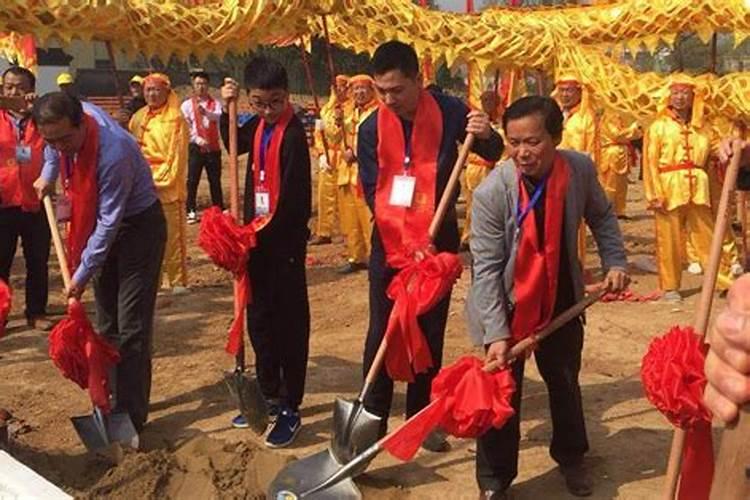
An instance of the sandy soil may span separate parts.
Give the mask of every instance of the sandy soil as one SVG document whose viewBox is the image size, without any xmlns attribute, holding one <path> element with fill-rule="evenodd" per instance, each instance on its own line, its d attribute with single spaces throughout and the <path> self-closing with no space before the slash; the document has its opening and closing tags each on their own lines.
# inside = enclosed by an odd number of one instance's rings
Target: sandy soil
<svg viewBox="0 0 750 500">
<path fill-rule="evenodd" d="M 190 226 L 190 294 L 183 297 L 159 296 L 156 323 L 151 419 L 142 437 L 143 452 L 130 454 L 114 469 L 85 453 L 68 419 L 89 412 L 87 396 L 72 383 L 63 379 L 48 359 L 46 334 L 26 328 L 23 318 L 23 263 L 19 255 L 11 282 L 16 294 L 8 335 L 0 341 L 0 406 L 11 411 L 12 450 L 18 458 L 67 491 L 80 497 L 135 498 L 261 498 L 268 483 L 287 460 L 324 449 L 330 436 L 331 404 L 336 396 L 354 397 L 360 386 L 362 345 L 367 325 L 367 273 L 342 276 L 334 271 L 343 261 L 344 245 L 339 236 L 332 245 L 310 248 L 308 276 L 312 314 L 312 332 L 307 394 L 303 409 L 303 430 L 291 450 L 268 451 L 251 431 L 233 430 L 229 424 L 236 412 L 223 384 L 223 375 L 233 364 L 222 348 L 232 312 L 230 276 L 213 266 L 194 244 L 197 226 Z M 691 323 L 701 278 L 685 275 L 689 297 L 678 307 L 661 302 L 597 304 L 589 311 L 581 377 L 591 450 L 588 459 L 595 483 L 595 499 L 638 499 L 655 497 L 660 489 L 672 430 L 663 417 L 645 400 L 639 379 L 640 360 L 651 338 L 676 323 Z M 477 494 L 474 478 L 475 442 L 452 439 L 453 450 L 445 454 L 422 452 L 407 465 L 381 454 L 358 481 L 367 498 L 474 499 Z M 551 432 L 545 388 L 532 363 L 528 364 L 524 393 L 520 473 L 513 489 L 517 499 L 571 499 L 547 450 Z M 653 269 L 653 222 L 644 207 L 639 188 L 631 184 L 629 220 L 623 224 L 637 292 L 647 293 L 658 287 Z M 445 346 L 446 364 L 472 350 L 466 335 L 462 310 L 469 274 L 467 269 L 454 291 Z M 52 310 L 61 313 L 60 279 L 52 263 Z M 398 387 L 394 415 L 403 412 L 403 387 Z M 589 253 L 589 266 L 598 265 L 594 252 Z M 202 203 L 208 201 L 202 185 Z"/>
</svg>

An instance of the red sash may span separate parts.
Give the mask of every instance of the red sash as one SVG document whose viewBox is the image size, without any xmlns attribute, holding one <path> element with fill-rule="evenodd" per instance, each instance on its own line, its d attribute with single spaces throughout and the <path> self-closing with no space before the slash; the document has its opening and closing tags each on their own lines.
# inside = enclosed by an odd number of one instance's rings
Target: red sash
<svg viewBox="0 0 750 500">
<path fill-rule="evenodd" d="M 39 210 L 40 204 L 33 186 L 34 181 L 39 177 L 42 169 L 43 161 L 44 140 L 38 132 L 32 120 L 28 119 L 24 131 L 23 137 L 18 140 L 17 130 L 11 115 L 5 111 L 0 111 L 0 207 L 19 207 L 26 212 L 35 212 Z M 17 161 L 16 152 L 17 145 L 29 146 L 31 155 L 30 162 L 21 164 Z"/>
<path fill-rule="evenodd" d="M 206 141 L 208 145 L 200 147 L 208 152 L 220 151 L 218 124 L 214 121 L 209 120 L 209 125 L 207 129 L 203 123 L 203 116 L 199 109 L 199 103 L 197 97 L 192 97 L 191 100 L 194 119 L 197 135 Z M 208 98 L 207 110 L 214 111 L 217 104 L 213 98 L 209 97 Z"/>
<path fill-rule="evenodd" d="M 411 160 L 407 175 L 416 176 L 415 189 L 411 208 L 392 206 L 389 202 L 395 176 L 405 174 L 405 161 L 406 144 L 402 124 L 398 116 L 383 104 L 378 108 L 378 139 L 377 150 L 379 171 L 376 185 L 374 218 L 385 250 L 387 265 L 398 270 L 413 262 L 414 251 L 422 250 L 430 244 L 428 231 L 435 209 L 436 184 L 438 155 L 442 137 L 442 114 L 436 101 L 428 91 L 421 91 L 411 134 Z"/>
<path fill-rule="evenodd" d="M 543 249 L 539 247 L 538 227 L 532 209 L 520 223 L 520 239 L 518 243 L 514 274 L 514 287 L 516 299 L 511 328 L 513 340 L 517 341 L 535 333 L 539 329 L 545 326 L 551 319 L 555 305 L 560 262 L 561 244 L 564 244 L 562 235 L 564 204 L 569 177 L 569 167 L 563 156 L 558 152 L 555 156 L 552 168 L 546 181 L 545 191 L 544 226 L 545 233 Z M 519 175 L 519 208 L 522 213 L 530 202 L 530 197 Z"/>
<path fill-rule="evenodd" d="M 261 190 L 269 192 L 269 214 L 262 216 L 256 216 L 251 223 L 257 232 L 267 225 L 273 217 L 277 206 L 281 182 L 281 145 L 286 128 L 294 114 L 290 104 L 284 111 L 273 129 L 271 138 L 265 153 L 265 162 L 263 163 L 261 157 L 261 147 L 263 132 L 266 126 L 265 120 L 261 119 L 255 133 L 253 147 L 253 169 L 255 194 Z M 261 168 L 262 164 L 265 178 L 261 183 Z"/>
<path fill-rule="evenodd" d="M 84 113 L 81 126 L 85 126 L 86 135 L 81 150 L 72 158 L 60 155 L 63 185 L 71 203 L 71 216 L 69 233 L 67 243 L 67 257 L 71 271 L 76 270 L 80 262 L 81 255 L 96 224 L 96 215 L 98 200 L 97 171 L 99 140 L 99 127 L 94 118 Z"/>
</svg>

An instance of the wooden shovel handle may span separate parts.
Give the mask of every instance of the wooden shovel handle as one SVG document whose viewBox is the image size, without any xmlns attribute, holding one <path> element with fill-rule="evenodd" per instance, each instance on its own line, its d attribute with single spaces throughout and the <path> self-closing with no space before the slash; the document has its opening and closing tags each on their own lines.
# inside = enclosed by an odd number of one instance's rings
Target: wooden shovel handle
<svg viewBox="0 0 750 500">
<path fill-rule="evenodd" d="M 50 195 L 44 195 L 42 201 L 47 218 L 55 250 L 60 267 L 64 285 L 67 289 L 70 286 L 72 279 L 66 256 L 64 245 L 58 228 L 56 216 Z"/>
<path fill-rule="evenodd" d="M 237 128 L 238 124 L 237 99 L 235 98 L 228 101 L 229 140 L 228 157 L 229 176 L 230 186 L 230 212 L 237 222 L 240 223 L 239 182 L 238 159 L 238 133 Z"/>
<path fill-rule="evenodd" d="M 459 177 L 475 139 L 474 134 L 468 133 L 462 145 L 447 184 L 441 196 L 441 198 L 430 225 L 428 233 L 431 242 L 433 241 L 440 226 L 441 225 L 459 182 Z M 386 337 L 384 336 L 379 346 L 378 350 L 365 378 L 365 385 L 374 383 L 384 362 L 388 344 Z"/>
<path fill-rule="evenodd" d="M 735 143 L 732 158 L 725 175 L 712 238 L 708 262 L 706 267 L 700 296 L 694 322 L 694 328 L 701 336 L 705 337 L 709 321 L 715 286 L 718 274 L 722 250 L 722 245 L 728 226 L 730 197 L 735 188 L 741 159 L 741 149 Z M 669 456 L 663 496 L 663 500 L 673 500 L 676 495 L 680 474 L 683 450 L 685 443 L 685 431 L 679 428 L 675 428 Z"/>
</svg>

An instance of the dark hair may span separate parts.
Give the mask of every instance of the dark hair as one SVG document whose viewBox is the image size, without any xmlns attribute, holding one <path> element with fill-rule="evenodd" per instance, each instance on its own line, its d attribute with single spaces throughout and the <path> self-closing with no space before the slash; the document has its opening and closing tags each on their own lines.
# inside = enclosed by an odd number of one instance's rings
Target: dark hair
<svg viewBox="0 0 750 500">
<path fill-rule="evenodd" d="M 25 77 L 29 83 L 32 91 L 35 90 L 36 78 L 34 74 L 28 69 L 20 66 L 11 66 L 2 73 L 2 78 L 4 81 L 6 74 L 12 74 L 18 76 Z"/>
<path fill-rule="evenodd" d="M 204 79 L 208 82 L 210 82 L 210 77 L 209 73 L 203 70 L 195 70 L 190 73 L 191 80 L 195 80 L 196 78 L 200 78 Z"/>
<path fill-rule="evenodd" d="M 46 94 L 37 99 L 34 103 L 32 111 L 32 118 L 35 125 L 41 125 L 55 123 L 65 118 L 69 119 L 72 125 L 77 127 L 81 124 L 83 117 L 83 110 L 81 102 L 78 98 L 61 91 Z"/>
<path fill-rule="evenodd" d="M 288 90 L 288 78 L 286 70 L 283 65 L 276 60 L 262 56 L 252 58 L 246 66 L 244 72 L 244 77 L 245 85 L 248 90 L 252 89 L 273 90 Z"/>
<path fill-rule="evenodd" d="M 416 52 L 411 46 L 399 41 L 394 40 L 381 44 L 375 51 L 372 58 L 372 66 L 374 75 L 382 75 L 393 70 L 399 70 L 406 78 L 415 78 L 419 72 L 419 63 Z"/>
<path fill-rule="evenodd" d="M 562 137 L 564 116 L 559 106 L 555 100 L 549 97 L 536 95 L 521 98 L 513 102 L 505 111 L 502 118 L 503 129 L 507 133 L 507 126 L 509 121 L 520 119 L 529 115 L 538 114 L 544 119 L 545 128 L 551 137 L 557 139 Z"/>
</svg>

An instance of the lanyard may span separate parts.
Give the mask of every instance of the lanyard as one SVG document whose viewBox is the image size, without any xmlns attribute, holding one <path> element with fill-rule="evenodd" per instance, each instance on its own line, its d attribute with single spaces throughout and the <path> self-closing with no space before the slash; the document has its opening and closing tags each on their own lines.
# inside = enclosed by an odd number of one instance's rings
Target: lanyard
<svg viewBox="0 0 750 500">
<path fill-rule="evenodd" d="M 263 183 L 265 182 L 265 171 L 266 155 L 273 133 L 275 125 L 265 127 L 262 133 L 260 148 L 260 165 L 258 166 L 260 174 L 260 182 Z"/>
<path fill-rule="evenodd" d="M 411 167 L 412 161 L 411 156 L 412 152 L 412 148 L 411 141 L 413 129 L 413 124 L 406 122 L 402 120 L 402 125 L 404 136 L 404 150 L 404 171 L 408 173 L 408 171 Z"/>
<path fill-rule="evenodd" d="M 533 210 L 538 203 L 544 190 L 545 189 L 548 175 L 546 173 L 537 186 L 536 186 L 529 202 L 522 210 L 521 205 L 521 197 L 519 196 L 516 214 L 516 220 L 517 228 L 520 229 L 525 219 L 531 210 Z M 519 174 L 519 186 L 520 188 L 523 181 Z"/>
</svg>

